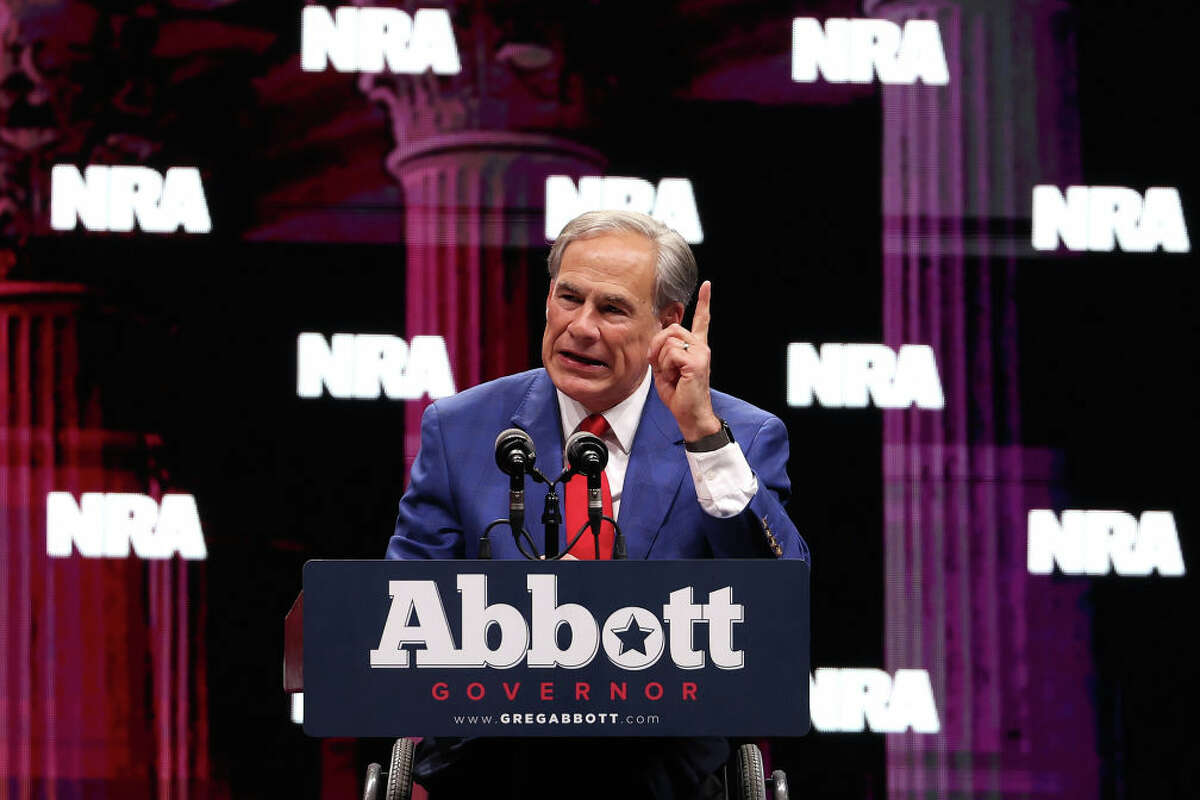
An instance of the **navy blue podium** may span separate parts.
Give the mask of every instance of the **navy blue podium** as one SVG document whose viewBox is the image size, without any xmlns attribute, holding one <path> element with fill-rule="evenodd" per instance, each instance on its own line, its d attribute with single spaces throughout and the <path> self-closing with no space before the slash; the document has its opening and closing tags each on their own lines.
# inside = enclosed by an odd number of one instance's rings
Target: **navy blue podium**
<svg viewBox="0 0 1200 800">
<path fill-rule="evenodd" d="M 759 737 L 804 735 L 809 729 L 809 567 L 794 560 L 611 561 L 314 561 L 305 564 L 302 609 L 289 614 L 285 669 L 286 689 L 304 692 L 304 730 L 319 737 L 479 736 L 698 736 Z"/>
</svg>

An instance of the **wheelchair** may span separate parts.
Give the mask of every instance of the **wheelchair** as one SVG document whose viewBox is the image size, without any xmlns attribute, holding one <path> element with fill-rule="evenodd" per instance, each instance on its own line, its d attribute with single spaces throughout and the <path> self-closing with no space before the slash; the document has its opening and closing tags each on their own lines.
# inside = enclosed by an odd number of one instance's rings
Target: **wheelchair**
<svg viewBox="0 0 1200 800">
<path fill-rule="evenodd" d="M 769 778 L 765 776 L 761 751 L 752 743 L 740 745 L 724 768 L 725 800 L 789 800 L 788 782 L 785 773 L 776 769 Z M 389 768 L 385 773 L 379 763 L 368 764 L 362 799 L 367 800 L 410 800 L 412 795 L 415 743 L 410 739 L 402 738 L 396 740 L 392 748 Z M 382 786 L 383 792 L 382 799 L 379 792 Z"/>
</svg>

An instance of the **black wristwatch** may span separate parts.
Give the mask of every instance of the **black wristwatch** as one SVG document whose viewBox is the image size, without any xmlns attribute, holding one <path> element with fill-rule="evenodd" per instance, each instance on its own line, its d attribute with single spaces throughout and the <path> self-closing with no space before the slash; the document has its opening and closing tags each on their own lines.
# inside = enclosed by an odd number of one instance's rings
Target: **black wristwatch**
<svg viewBox="0 0 1200 800">
<path fill-rule="evenodd" d="M 685 442 L 685 449 L 689 452 L 698 453 L 715 451 L 735 441 L 731 430 L 727 422 L 723 418 L 718 418 L 721 424 L 721 430 L 713 434 L 704 437 L 694 442 Z"/>
</svg>

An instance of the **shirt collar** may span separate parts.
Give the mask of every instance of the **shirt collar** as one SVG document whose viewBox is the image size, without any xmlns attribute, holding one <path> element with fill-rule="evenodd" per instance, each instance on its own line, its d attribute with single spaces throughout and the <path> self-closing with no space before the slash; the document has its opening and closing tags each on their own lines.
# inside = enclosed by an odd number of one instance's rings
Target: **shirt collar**
<svg viewBox="0 0 1200 800">
<path fill-rule="evenodd" d="M 630 451 L 648 396 L 649 385 L 652 379 L 652 371 L 647 367 L 646 375 L 637 389 L 621 402 L 607 410 L 601 412 L 608 424 L 617 446 L 627 455 Z M 575 431 L 584 418 L 588 416 L 588 412 L 582 404 L 566 395 L 556 387 L 563 429 L 563 437 L 564 441 Z"/>
</svg>

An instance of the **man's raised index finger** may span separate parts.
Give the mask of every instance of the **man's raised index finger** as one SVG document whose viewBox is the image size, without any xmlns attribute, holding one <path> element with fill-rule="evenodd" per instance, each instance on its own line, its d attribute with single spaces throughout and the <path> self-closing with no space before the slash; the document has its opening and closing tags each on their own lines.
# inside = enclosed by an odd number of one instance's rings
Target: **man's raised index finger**
<svg viewBox="0 0 1200 800">
<path fill-rule="evenodd" d="M 711 281 L 705 281 L 701 286 L 698 293 L 698 297 L 693 319 L 692 333 L 707 343 L 707 337 L 710 323 Z"/>
</svg>

